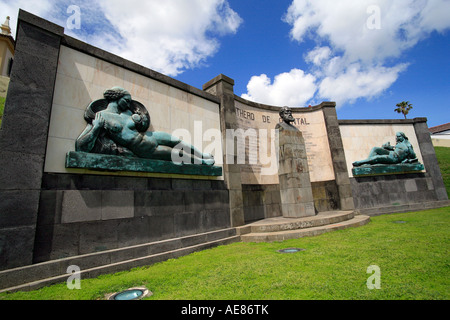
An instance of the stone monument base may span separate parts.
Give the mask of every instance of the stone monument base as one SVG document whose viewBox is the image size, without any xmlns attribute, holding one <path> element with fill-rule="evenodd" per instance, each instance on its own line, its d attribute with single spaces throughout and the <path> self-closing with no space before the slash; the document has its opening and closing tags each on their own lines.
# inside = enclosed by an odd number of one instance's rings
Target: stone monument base
<svg viewBox="0 0 450 320">
<path fill-rule="evenodd" d="M 222 167 L 214 166 L 191 164 L 176 164 L 170 161 L 147 159 L 132 157 L 119 156 L 69 151 L 66 156 L 66 168 L 76 168 L 102 170 L 113 171 L 128 171 L 141 172 L 162 173 L 192 175 L 215 176 L 222 176 Z"/>
<path fill-rule="evenodd" d="M 354 167 L 352 170 L 353 176 L 379 175 L 392 174 L 402 174 L 416 172 L 420 172 L 424 170 L 423 164 L 419 163 L 408 164 L 389 164 L 363 165 L 359 167 Z"/>
<path fill-rule="evenodd" d="M 299 130 L 291 130 L 287 125 L 277 127 L 279 140 L 279 152 L 278 171 L 279 179 L 282 216 L 286 218 L 297 218 L 311 216 L 316 214 L 314 205 L 314 201 L 310 179 L 305 143 L 302 134 Z"/>
</svg>

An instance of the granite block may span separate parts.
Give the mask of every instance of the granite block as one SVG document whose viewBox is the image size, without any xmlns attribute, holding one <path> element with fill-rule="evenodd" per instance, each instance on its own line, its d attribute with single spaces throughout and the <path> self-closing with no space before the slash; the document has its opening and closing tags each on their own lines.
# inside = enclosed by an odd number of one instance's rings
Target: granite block
<svg viewBox="0 0 450 320">
<path fill-rule="evenodd" d="M 3 150 L 0 153 L 0 190 L 39 190 L 41 186 L 42 171 L 44 159 L 41 155 L 23 153 L 13 152 Z"/>
<path fill-rule="evenodd" d="M 31 264 L 33 257 L 33 251 L 29 248 L 33 248 L 35 236 L 35 226 L 23 226 L 20 227 L 0 229 L 0 270 L 3 270 Z"/>
<path fill-rule="evenodd" d="M 50 260 L 63 258 L 78 255 L 80 254 L 79 247 L 80 240 L 79 238 L 81 223 L 76 223 L 72 224 L 58 224 L 54 225 L 52 229 L 47 229 L 47 237 L 52 237 L 48 239 L 51 246 L 47 249 L 49 250 L 46 254 L 47 256 L 45 260 Z"/>
<path fill-rule="evenodd" d="M 203 210 L 204 208 L 204 204 L 206 200 L 207 196 L 205 196 L 205 192 L 201 191 L 185 191 L 184 193 L 185 211 L 188 212 L 199 212 Z"/>
<path fill-rule="evenodd" d="M 101 191 L 101 220 L 122 219 L 134 217 L 134 191 Z"/>
<path fill-rule="evenodd" d="M 35 226 L 37 221 L 37 211 L 39 202 L 40 190 L 0 190 L 0 228 L 13 228 L 23 226 Z"/>
<path fill-rule="evenodd" d="M 119 246 L 118 239 L 118 235 L 117 220 L 110 220 L 106 221 L 102 221 L 101 223 L 95 222 L 80 223 L 79 234 L 79 254 L 84 254 L 118 248 Z"/>
<path fill-rule="evenodd" d="M 63 224 L 68 223 L 90 221 L 101 220 L 102 216 L 102 191 L 74 190 L 67 190 L 63 192 L 62 206 L 61 221 Z"/>
<path fill-rule="evenodd" d="M 201 212 L 187 212 L 179 213 L 174 215 L 174 231 L 176 236 L 184 236 L 197 233 L 200 233 L 204 231 L 202 224 Z"/>
<path fill-rule="evenodd" d="M 225 207 L 220 210 L 206 210 L 202 212 L 203 216 L 202 225 L 205 230 L 216 230 L 231 227 L 230 223 L 229 212 L 230 211 L 228 207 Z M 241 212 L 242 216 L 244 216 L 244 212 Z"/>
<path fill-rule="evenodd" d="M 287 203 L 289 204 L 282 203 L 281 206 L 283 217 L 290 218 L 294 218 L 310 216 L 314 216 L 315 214 L 314 203 Z"/>
<path fill-rule="evenodd" d="M 142 217 L 120 219 L 120 221 L 117 221 L 117 236 L 118 246 L 121 247 L 131 246 L 143 243 L 150 242 L 152 239 L 152 235 L 150 231 L 150 223 L 154 217 L 146 216 L 140 216 Z"/>
</svg>

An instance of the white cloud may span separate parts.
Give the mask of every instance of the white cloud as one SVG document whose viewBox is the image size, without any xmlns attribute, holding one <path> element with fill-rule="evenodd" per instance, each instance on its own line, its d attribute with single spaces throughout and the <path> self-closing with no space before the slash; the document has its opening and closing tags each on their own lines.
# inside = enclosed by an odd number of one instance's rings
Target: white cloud
<svg viewBox="0 0 450 320">
<path fill-rule="evenodd" d="M 391 57 L 397 57 L 406 49 L 410 48 L 429 35 L 432 30 L 442 31 L 450 27 L 450 21 L 447 16 L 450 11 L 450 2 L 446 0 L 360 0 L 356 1 L 348 0 L 335 1 L 331 0 L 294 0 L 288 10 L 284 20 L 292 26 L 291 37 L 295 40 L 300 42 L 310 37 L 328 40 L 333 48 L 343 51 L 345 56 L 352 62 L 358 60 L 365 62 L 379 62 Z M 371 21 L 379 18 L 379 28 L 370 28 Z M 379 8 L 379 17 L 369 8 Z"/>
<path fill-rule="evenodd" d="M 336 102 L 338 107 L 348 102 L 353 104 L 357 99 L 362 97 L 370 99 L 380 94 L 391 86 L 397 79 L 400 73 L 406 69 L 407 64 L 400 64 L 394 67 L 389 68 L 381 66 L 377 66 L 368 68 L 363 68 L 359 63 L 355 63 L 347 67 L 345 71 L 333 76 L 327 76 L 323 78 L 319 86 L 318 96 L 324 98 L 332 97 L 332 100 Z"/>
<path fill-rule="evenodd" d="M 355 102 L 359 98 L 370 99 L 382 93 L 392 85 L 407 67 L 408 63 L 401 60 L 402 54 L 430 35 L 432 31 L 442 32 L 450 28 L 450 20 L 448 16 L 450 0 L 342 0 L 293 0 L 282 20 L 291 25 L 290 35 L 293 40 L 301 43 L 308 39 L 314 40 L 318 45 L 306 53 L 303 57 L 310 66 L 309 73 L 317 78 L 317 90 L 314 99 L 334 100 L 340 108 L 343 104 Z M 257 101 L 264 103 L 271 93 L 261 91 L 259 95 L 249 91 L 249 95 Z M 283 103 L 272 100 L 272 103 L 279 105 Z M 268 91 L 276 88 L 267 86 Z M 276 90 L 282 92 L 282 87 Z"/>
<path fill-rule="evenodd" d="M 156 0 L 152 1 L 128 0 L 126 10 L 123 7 L 123 0 L 99 0 L 100 5 L 106 17 L 117 30 L 124 42 L 105 48 L 138 63 L 169 75 L 175 76 L 187 68 L 195 67 L 217 51 L 219 47 L 218 36 L 235 33 L 243 20 L 230 8 L 226 0 L 192 0 L 188 1 L 170 0 L 160 1 Z"/>
<path fill-rule="evenodd" d="M 188 68 L 193 68 L 205 62 L 207 58 L 215 54 L 220 47 L 219 38 L 224 35 L 236 33 L 242 21 L 238 14 L 232 10 L 226 0 L 145 0 L 96 0 L 92 1 L 84 0 L 73 1 L 41 0 L 37 1 L 21 0 L 10 1 L 0 2 L 0 12 L 11 16 L 11 26 L 16 26 L 19 7 L 23 9 L 60 25 L 66 27 L 66 21 L 72 13 L 67 13 L 67 8 L 73 4 L 80 7 L 81 15 L 81 29 L 65 30 L 66 33 L 88 43 L 170 76 L 175 76 Z"/>
<path fill-rule="evenodd" d="M 287 73 L 283 73 L 276 76 L 273 82 L 264 74 L 252 77 L 247 86 L 248 93 L 241 96 L 244 98 L 253 101 L 273 105 L 303 106 L 313 97 L 316 90 L 315 77 L 310 74 L 305 74 L 302 70 L 294 69 Z"/>
<path fill-rule="evenodd" d="M 326 47 L 318 47 L 314 49 L 311 51 L 309 51 L 305 58 L 306 61 L 314 64 L 315 65 L 320 66 L 324 60 L 328 60 L 331 54 L 331 50 L 329 47 L 325 46 Z"/>
<path fill-rule="evenodd" d="M 450 1 L 434 0 L 428 0 L 426 4 L 421 13 L 421 24 L 424 29 L 429 32 L 435 30 L 438 32 L 442 32 L 449 28 L 450 23 L 449 19 L 450 5 Z"/>
</svg>

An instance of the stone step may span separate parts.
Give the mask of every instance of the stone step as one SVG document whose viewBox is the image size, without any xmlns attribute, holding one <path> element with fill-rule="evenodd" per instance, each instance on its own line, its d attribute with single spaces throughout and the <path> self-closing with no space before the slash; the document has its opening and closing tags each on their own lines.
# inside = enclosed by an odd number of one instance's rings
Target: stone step
<svg viewBox="0 0 450 320">
<path fill-rule="evenodd" d="M 370 216 L 361 215 L 357 215 L 350 219 L 325 225 L 318 226 L 305 228 L 285 230 L 284 231 L 262 232 L 253 232 L 245 234 L 241 234 L 241 241 L 246 242 L 266 242 L 281 241 L 290 239 L 294 239 L 303 237 L 320 235 L 326 232 L 343 229 L 351 227 L 356 227 L 361 226 L 367 224 L 370 220 Z"/>
<path fill-rule="evenodd" d="M 236 235 L 235 228 L 230 228 L 194 235 L 159 241 L 127 247 L 49 261 L 12 269 L 0 271 L 0 292 L 9 292 L 21 290 L 34 290 L 52 284 L 66 281 L 71 274 L 67 274 L 67 267 L 74 265 L 80 268 L 81 279 L 86 278 L 96 277 L 102 274 L 111 273 L 127 270 L 136 267 L 148 265 L 189 254 L 193 252 L 202 250 L 216 246 L 240 241 L 240 236 Z"/>
<path fill-rule="evenodd" d="M 250 233 L 273 232 L 281 231 L 302 229 L 314 227 L 336 223 L 348 220 L 354 218 L 355 212 L 353 211 L 328 211 L 326 212 L 322 212 L 317 215 L 309 217 L 295 218 L 274 217 L 258 221 L 239 228 L 238 233 L 241 234 Z"/>
</svg>

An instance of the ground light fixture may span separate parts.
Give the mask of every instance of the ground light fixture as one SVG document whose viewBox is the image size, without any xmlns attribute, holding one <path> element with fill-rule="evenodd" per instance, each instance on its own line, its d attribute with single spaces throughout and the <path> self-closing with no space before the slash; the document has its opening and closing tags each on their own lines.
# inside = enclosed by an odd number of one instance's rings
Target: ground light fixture
<svg viewBox="0 0 450 320">
<path fill-rule="evenodd" d="M 145 297 L 150 296 L 152 295 L 152 291 L 151 293 L 147 288 L 143 287 L 137 287 L 133 288 L 130 288 L 122 291 L 107 295 L 106 298 L 108 300 L 139 300 Z"/>
<path fill-rule="evenodd" d="M 283 253 L 295 253 L 300 251 L 304 251 L 306 249 L 298 248 L 286 248 L 284 249 L 278 250 L 278 252 Z"/>
</svg>

